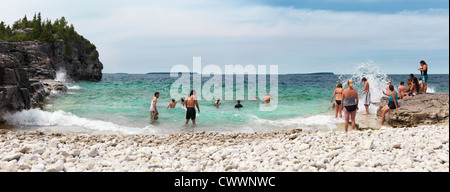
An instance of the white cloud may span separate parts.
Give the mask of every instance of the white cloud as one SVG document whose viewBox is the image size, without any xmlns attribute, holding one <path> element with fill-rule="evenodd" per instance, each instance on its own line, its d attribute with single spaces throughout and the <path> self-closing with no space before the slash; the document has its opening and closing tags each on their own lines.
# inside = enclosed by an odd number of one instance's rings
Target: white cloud
<svg viewBox="0 0 450 192">
<path fill-rule="evenodd" d="M 231 56 L 238 56 L 245 61 L 251 61 L 250 56 L 261 58 L 252 61 L 269 60 L 278 60 L 286 63 L 307 62 L 300 57 L 323 59 L 325 52 L 329 58 L 348 53 L 347 57 L 352 57 L 352 53 L 363 51 L 367 52 L 383 50 L 449 50 L 449 9 L 435 9 L 394 13 L 340 12 L 325 10 L 314 10 L 251 5 L 239 6 L 233 1 L 208 1 L 204 0 L 188 1 L 118 1 L 62 1 L 45 0 L 39 1 L 11 1 L 7 7 L 0 7 L 1 17 L 11 23 L 26 14 L 30 15 L 40 11 L 44 17 L 54 19 L 64 16 L 75 25 L 77 31 L 97 45 L 101 51 L 101 59 L 116 67 L 122 65 L 124 61 L 145 62 L 145 60 L 136 60 L 136 53 L 147 54 L 146 62 L 177 64 L 176 56 L 169 54 L 178 53 L 184 56 L 206 54 L 217 56 L 217 60 L 223 59 L 219 53 L 228 53 L 228 60 Z M 241 51 L 249 54 L 239 55 Z"/>
</svg>

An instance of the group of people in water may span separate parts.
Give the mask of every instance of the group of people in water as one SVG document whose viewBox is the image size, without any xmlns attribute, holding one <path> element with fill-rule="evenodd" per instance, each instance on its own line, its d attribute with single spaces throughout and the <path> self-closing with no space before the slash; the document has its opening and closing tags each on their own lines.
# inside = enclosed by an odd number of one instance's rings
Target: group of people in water
<svg viewBox="0 0 450 192">
<path fill-rule="evenodd" d="M 395 89 L 394 85 L 391 84 L 391 81 L 388 82 L 388 86 L 386 89 L 386 93 L 383 89 L 383 94 L 389 97 L 389 101 L 386 106 L 381 109 L 382 116 L 380 125 L 383 125 L 385 121 L 385 114 L 391 110 L 399 110 L 398 99 L 405 99 L 413 97 L 421 93 L 425 95 L 427 91 L 428 71 L 428 66 L 424 60 L 420 61 L 421 68 L 417 69 L 422 72 L 419 80 L 413 75 L 415 74 L 410 74 L 409 78 L 407 81 L 407 86 L 405 86 L 403 80 L 398 88 L 398 93 Z M 338 118 L 338 114 L 341 119 L 342 117 L 342 110 L 344 110 L 345 122 L 345 130 L 347 133 L 349 124 L 349 120 L 351 120 L 352 129 L 355 129 L 356 124 L 355 121 L 356 113 L 359 109 L 359 99 L 358 92 L 353 88 L 354 84 L 352 80 L 349 80 L 347 83 L 348 89 L 343 89 L 342 83 L 338 83 L 331 99 L 331 103 L 336 96 L 335 103 L 335 117 Z M 370 97 L 370 87 L 369 83 L 365 77 L 362 78 L 362 83 L 364 83 L 364 89 L 360 93 L 364 93 L 363 102 L 365 107 L 365 111 L 364 115 L 369 115 L 369 107 L 371 102 Z"/>
<path fill-rule="evenodd" d="M 190 119 L 192 121 L 193 125 L 196 125 L 196 113 L 195 106 L 197 109 L 198 113 L 200 113 L 199 105 L 197 99 L 195 90 L 191 90 L 191 91 L 188 98 L 187 99 L 183 98 L 181 98 L 182 105 L 186 107 L 186 120 L 185 122 L 186 126 L 189 122 Z M 154 97 L 152 100 L 149 110 L 150 110 L 150 117 L 151 123 L 153 123 L 158 120 L 159 113 L 156 106 L 158 98 L 159 98 L 160 94 L 159 92 L 155 92 Z M 266 105 L 270 105 L 270 101 L 273 97 L 268 92 L 262 99 L 264 100 Z M 176 107 L 176 105 L 180 100 L 176 101 L 172 97 L 172 102 L 165 108 L 167 109 Z M 233 107 L 238 109 L 243 108 L 243 105 L 242 105 L 240 100 L 237 100 L 237 104 Z M 214 106 L 218 107 L 222 104 L 218 98 L 214 103 Z M 256 95 L 253 99 L 253 100 L 257 100 Z"/>
<path fill-rule="evenodd" d="M 421 93 L 425 95 L 427 91 L 428 71 L 428 66 L 424 60 L 420 61 L 421 68 L 417 69 L 422 72 L 419 80 L 412 73 L 407 81 L 407 85 L 402 81 L 396 92 L 394 87 L 389 80 L 386 92 L 383 89 L 383 94 L 389 97 L 389 103 L 381 109 L 382 117 L 380 125 L 383 125 L 385 121 L 385 114 L 391 110 L 399 110 L 398 100 L 410 98 Z M 358 92 L 354 88 L 354 83 L 352 79 L 347 82 L 347 89 L 344 89 L 342 83 L 338 83 L 330 102 L 335 98 L 335 117 L 338 118 L 338 114 L 341 119 L 343 117 L 342 112 L 344 109 L 345 123 L 345 131 L 348 132 L 349 120 L 351 120 L 351 128 L 355 130 L 356 122 L 355 123 L 356 113 L 359 109 L 359 100 Z M 196 95 L 194 90 L 191 90 L 188 99 L 181 98 L 182 105 L 186 107 L 186 119 L 185 124 L 188 124 L 191 119 L 194 126 L 195 124 L 196 112 L 200 113 L 199 104 L 198 104 Z M 371 98 L 370 85 L 367 78 L 363 77 L 361 81 L 364 85 L 364 89 L 360 93 L 364 94 L 363 98 L 363 102 L 365 109 L 365 113 L 362 115 L 369 115 L 369 107 L 371 104 Z M 150 107 L 150 114 L 151 124 L 158 120 L 159 113 L 156 106 L 160 93 L 156 92 Z M 269 105 L 272 97 L 268 92 L 262 99 L 264 100 L 265 104 Z M 165 108 L 175 108 L 176 105 L 180 100 L 176 101 L 172 98 L 172 102 Z M 217 107 L 222 104 L 218 98 L 213 105 Z M 238 101 L 234 108 L 241 108 L 243 107 L 239 100 Z M 254 97 L 255 101 L 258 98 Z M 196 106 L 197 112 L 195 109 Z"/>
</svg>

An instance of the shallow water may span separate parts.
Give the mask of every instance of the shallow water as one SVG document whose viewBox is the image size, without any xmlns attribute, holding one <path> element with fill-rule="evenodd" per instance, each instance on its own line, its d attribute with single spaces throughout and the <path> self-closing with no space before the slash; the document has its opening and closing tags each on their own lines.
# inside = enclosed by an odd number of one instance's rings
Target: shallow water
<svg viewBox="0 0 450 192">
<path fill-rule="evenodd" d="M 343 124 L 343 119 L 334 119 L 334 111 L 330 110 L 331 104 L 330 100 L 337 82 L 345 82 L 352 78 L 355 82 L 355 87 L 358 91 L 362 90 L 363 86 L 360 80 L 364 75 L 371 84 L 372 102 L 377 102 L 382 96 L 381 91 L 385 89 L 387 80 L 391 80 L 397 88 L 400 81 L 406 81 L 409 74 L 397 75 L 388 75 L 380 73 L 376 68 L 368 64 L 356 69 L 353 75 L 278 75 L 278 104 L 275 111 L 261 111 L 259 106 L 264 103 L 259 100 L 250 100 L 246 99 L 241 102 L 244 108 L 238 109 L 233 108 L 237 101 L 222 100 L 222 106 L 214 107 L 213 101 L 201 100 L 199 102 L 201 113 L 197 113 L 197 127 L 184 125 L 186 111 L 180 103 L 173 109 L 165 109 L 171 100 L 170 87 L 177 78 L 173 78 L 166 74 L 104 74 L 102 82 L 74 82 L 66 83 L 69 90 L 65 96 L 55 98 L 53 102 L 47 105 L 44 111 L 32 110 L 6 115 L 5 118 L 8 122 L 21 127 L 20 130 L 32 130 L 36 129 L 65 132 L 112 133 L 141 134 L 160 134 L 196 131 L 235 132 L 263 132 L 295 129 L 328 131 L 336 129 L 338 124 Z M 449 92 L 448 75 L 430 75 L 429 82 L 429 91 L 434 92 Z M 154 124 L 149 124 L 149 107 L 155 91 L 161 92 L 157 105 L 160 115 L 158 121 Z M 245 80 L 245 95 L 247 98 L 249 87 Z M 371 107 L 370 112 L 375 112 L 377 107 Z M 361 105 L 359 113 L 363 113 L 364 109 Z M 269 85 L 269 76 L 267 76 L 267 85 Z M 209 79 L 205 78 L 203 84 Z"/>
</svg>

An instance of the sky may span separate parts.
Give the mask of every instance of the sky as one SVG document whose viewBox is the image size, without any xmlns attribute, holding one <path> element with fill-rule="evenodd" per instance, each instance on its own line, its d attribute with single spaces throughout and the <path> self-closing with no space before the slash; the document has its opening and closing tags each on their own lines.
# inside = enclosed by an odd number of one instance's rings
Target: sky
<svg viewBox="0 0 450 192">
<path fill-rule="evenodd" d="M 339 74 L 351 74 L 355 67 L 363 63 L 371 62 L 379 66 L 385 74 L 401 74 L 418 73 L 419 61 L 424 59 L 429 65 L 429 74 L 449 74 L 449 0 L 305 0 L 301 1 L 287 0 L 270 1 L 266 0 L 172 0 L 158 1 L 136 0 L 100 0 L 96 1 L 78 0 L 16 0 L 1 4 L 0 11 L 0 20 L 10 24 L 26 15 L 30 18 L 37 12 L 41 12 L 43 18 L 54 20 L 63 16 L 75 27 L 76 31 L 96 45 L 105 73 L 132 73 L 169 72 L 173 66 L 181 64 L 192 69 L 193 57 L 201 56 L 203 66 L 212 64 L 220 66 L 224 70 L 224 65 L 277 65 L 280 74 L 293 73 L 332 72 Z"/>
</svg>

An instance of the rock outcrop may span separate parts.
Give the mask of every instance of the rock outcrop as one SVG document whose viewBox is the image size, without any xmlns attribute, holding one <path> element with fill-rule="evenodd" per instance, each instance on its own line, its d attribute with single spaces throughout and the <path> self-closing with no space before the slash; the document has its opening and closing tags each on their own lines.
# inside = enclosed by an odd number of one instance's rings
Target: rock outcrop
<svg viewBox="0 0 450 192">
<path fill-rule="evenodd" d="M 45 43 L 38 41 L 14 42 L 7 42 L 0 40 L 0 117 L 7 112 L 13 112 L 33 108 L 41 107 L 52 91 L 66 92 L 67 88 L 63 83 L 55 80 L 57 71 L 65 71 L 67 79 L 78 81 L 101 81 L 103 65 L 98 59 L 98 52 L 94 49 L 86 49 L 87 45 L 90 45 L 89 41 L 84 39 L 79 42 L 65 42 L 61 40 L 53 43 Z"/>
<path fill-rule="evenodd" d="M 418 95 L 408 99 L 399 100 L 399 104 L 400 106 L 399 110 L 390 110 L 386 115 L 386 122 L 394 127 L 413 127 L 421 125 L 432 124 L 449 123 L 449 93 L 436 93 L 434 94 Z M 378 115 L 381 115 L 381 109 L 384 105 L 378 109 Z M 387 100 L 385 103 L 387 104 Z"/>
</svg>

